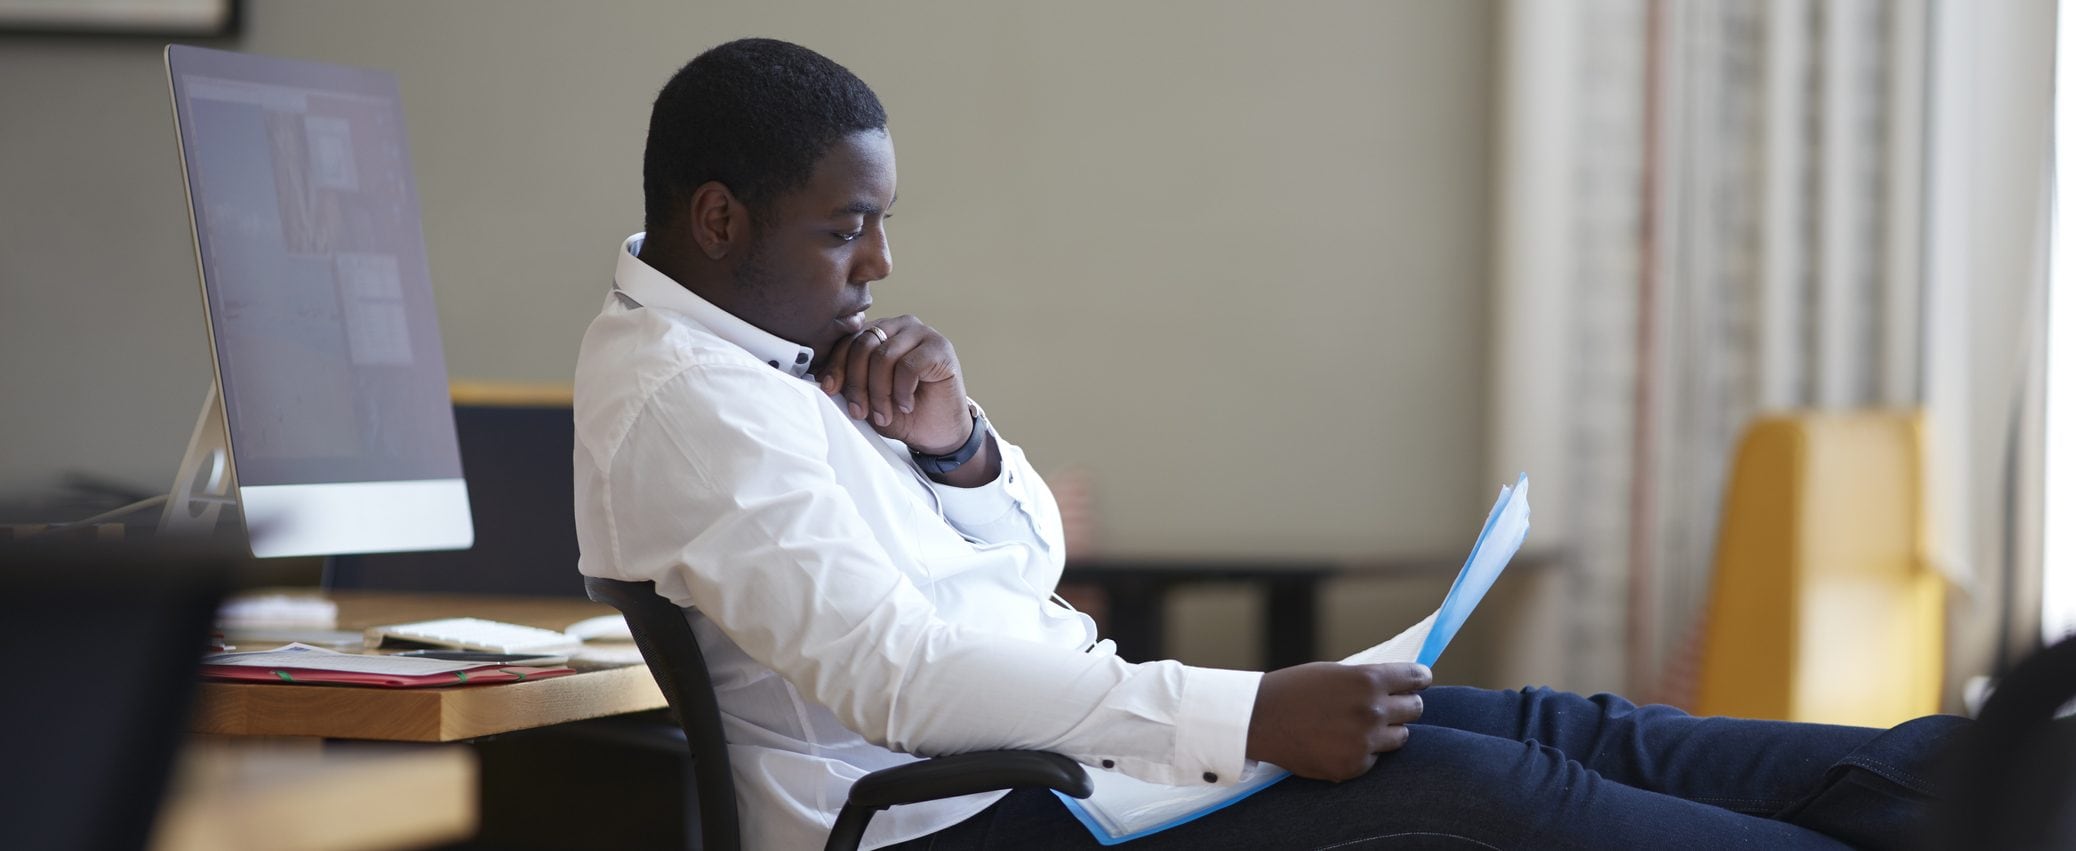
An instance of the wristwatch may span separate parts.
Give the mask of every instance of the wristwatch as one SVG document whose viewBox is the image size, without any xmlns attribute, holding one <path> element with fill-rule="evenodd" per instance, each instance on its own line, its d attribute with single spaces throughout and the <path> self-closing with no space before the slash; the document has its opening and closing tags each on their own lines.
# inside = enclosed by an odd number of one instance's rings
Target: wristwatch
<svg viewBox="0 0 2076 851">
<path fill-rule="evenodd" d="M 965 443 L 951 453 L 939 455 L 927 454 L 911 449 L 911 456 L 926 474 L 939 475 L 950 473 L 972 459 L 984 444 L 989 428 L 987 420 L 978 407 L 968 404 L 973 417 L 972 431 Z"/>
</svg>

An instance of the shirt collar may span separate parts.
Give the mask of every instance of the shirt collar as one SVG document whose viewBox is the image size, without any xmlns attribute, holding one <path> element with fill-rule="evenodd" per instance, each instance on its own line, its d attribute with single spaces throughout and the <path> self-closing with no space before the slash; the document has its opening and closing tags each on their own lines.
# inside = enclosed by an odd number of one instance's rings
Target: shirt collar
<svg viewBox="0 0 2076 851">
<path fill-rule="evenodd" d="M 714 305 L 638 258 L 646 233 L 636 233 L 623 243 L 614 275 L 615 288 L 642 305 L 667 309 L 686 316 L 728 342 L 740 347 L 759 359 L 797 378 L 806 378 L 814 354 L 813 350 L 771 334 Z"/>
</svg>

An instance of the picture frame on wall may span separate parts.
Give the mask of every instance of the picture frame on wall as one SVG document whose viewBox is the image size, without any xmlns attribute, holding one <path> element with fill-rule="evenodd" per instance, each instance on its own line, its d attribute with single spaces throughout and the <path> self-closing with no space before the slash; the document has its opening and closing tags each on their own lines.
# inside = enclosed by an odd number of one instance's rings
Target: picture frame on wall
<svg viewBox="0 0 2076 851">
<path fill-rule="evenodd" d="M 21 34 L 139 36 L 174 38 L 218 37 L 236 34 L 241 20 L 243 0 L 0 0 L 0 34 Z"/>
</svg>

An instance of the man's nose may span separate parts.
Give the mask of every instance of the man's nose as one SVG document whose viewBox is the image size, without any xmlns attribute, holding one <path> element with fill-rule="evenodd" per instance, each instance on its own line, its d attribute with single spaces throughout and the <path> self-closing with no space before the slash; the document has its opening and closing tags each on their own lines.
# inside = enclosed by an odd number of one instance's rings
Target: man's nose
<svg viewBox="0 0 2076 851">
<path fill-rule="evenodd" d="M 875 244 L 864 251 L 860 252 L 856 277 L 860 280 L 867 282 L 878 281 L 890 276 L 893 265 L 890 240 L 884 228 L 875 228 L 873 239 Z"/>
</svg>

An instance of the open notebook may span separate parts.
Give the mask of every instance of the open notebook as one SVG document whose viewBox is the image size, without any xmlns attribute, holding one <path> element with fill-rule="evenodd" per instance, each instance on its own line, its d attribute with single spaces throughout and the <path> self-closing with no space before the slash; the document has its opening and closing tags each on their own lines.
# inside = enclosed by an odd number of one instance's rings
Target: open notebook
<svg viewBox="0 0 2076 851">
<path fill-rule="evenodd" d="M 1060 795 L 1061 799 L 1102 845 L 1113 845 L 1178 826 L 1233 804 L 1289 776 L 1289 772 L 1268 763 L 1250 762 L 1239 781 L 1233 786 L 1178 787 L 1145 782 L 1113 771 L 1092 770 L 1094 793 L 1086 800 Z M 1502 488 L 1471 551 L 1439 609 L 1397 636 L 1343 660 L 1350 664 L 1415 661 L 1431 667 L 1523 543 L 1529 527 L 1528 478 L 1524 472 L 1513 486 Z"/>
</svg>

